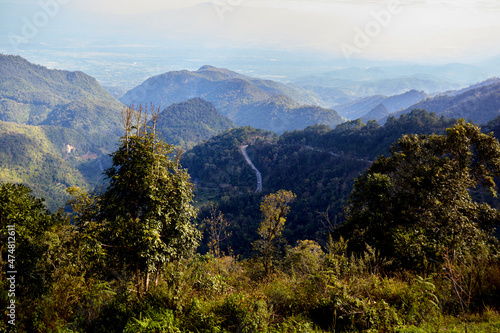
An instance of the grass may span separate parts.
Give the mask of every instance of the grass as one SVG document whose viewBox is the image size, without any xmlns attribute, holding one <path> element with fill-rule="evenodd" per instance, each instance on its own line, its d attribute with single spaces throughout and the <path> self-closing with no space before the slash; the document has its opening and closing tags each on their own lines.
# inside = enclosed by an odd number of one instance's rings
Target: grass
<svg viewBox="0 0 500 333">
<path fill-rule="evenodd" d="M 401 333 L 430 333 L 434 332 L 459 333 L 465 332 L 482 333 L 495 333 L 500 332 L 500 314 L 490 308 L 486 308 L 481 314 L 475 314 L 469 315 L 464 318 L 461 318 L 453 316 L 443 316 L 439 319 L 423 323 L 417 326 L 408 326 L 396 329 L 396 332 Z"/>
</svg>

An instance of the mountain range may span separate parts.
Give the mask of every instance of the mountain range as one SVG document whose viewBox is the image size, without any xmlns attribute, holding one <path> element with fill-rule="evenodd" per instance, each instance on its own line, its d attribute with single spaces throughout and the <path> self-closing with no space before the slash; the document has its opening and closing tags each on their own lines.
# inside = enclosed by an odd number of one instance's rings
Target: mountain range
<svg viewBox="0 0 500 333">
<path fill-rule="evenodd" d="M 64 189 L 75 185 L 91 188 L 103 181 L 102 172 L 110 163 L 108 154 L 114 150 L 122 133 L 121 112 L 125 106 L 103 89 L 95 79 L 82 72 L 61 71 L 33 64 L 18 56 L 0 55 L 0 157 L 0 181 L 21 182 L 33 188 L 36 194 L 47 199 L 50 208 L 55 209 L 67 199 Z M 277 82 L 246 77 L 230 71 L 206 66 L 194 74 L 190 72 L 166 73 L 161 79 L 175 84 L 169 88 L 178 95 L 177 102 L 161 110 L 156 126 L 158 133 L 169 143 L 189 148 L 215 135 L 237 126 L 233 121 L 221 114 L 212 102 L 194 96 L 193 92 L 205 85 L 210 86 L 210 93 L 205 96 L 213 99 L 217 105 L 244 122 L 257 123 L 265 127 L 270 125 L 279 131 L 301 128 L 320 122 L 333 126 L 341 122 L 342 118 L 334 111 L 316 106 L 303 106 L 288 96 L 292 96 L 300 102 L 317 103 L 315 97 L 304 89 L 294 88 Z M 148 104 L 167 100 L 159 93 L 157 100 L 146 97 Z M 125 95 L 129 97 L 144 87 L 140 86 Z M 152 78 L 145 85 L 157 82 L 158 78 Z M 241 107 L 235 111 L 230 110 L 236 105 Z M 165 96 L 173 96 L 167 92 Z"/>
<path fill-rule="evenodd" d="M 452 118 L 463 118 L 478 124 L 485 124 L 494 119 L 500 115 L 500 83 L 495 80 L 490 80 L 485 84 L 476 85 L 476 88 L 466 89 L 461 92 L 450 94 L 445 94 L 430 98 L 425 99 L 401 111 L 390 114 L 398 118 L 401 114 L 409 113 L 412 109 L 424 109 L 430 112 L 434 112 L 439 115 L 443 115 Z M 387 118 L 381 120 L 382 124 Z"/>
<path fill-rule="evenodd" d="M 330 125 L 335 125 L 341 123 L 342 119 L 334 110 L 326 109 L 314 105 L 322 104 L 320 99 L 313 93 L 303 88 L 286 85 L 282 83 L 245 76 L 232 71 L 211 66 L 204 66 L 196 71 L 179 71 L 169 72 L 150 78 L 137 87 L 127 92 L 120 100 L 124 105 L 151 103 L 162 106 L 184 101 L 195 97 L 202 98 L 213 103 L 217 110 L 240 126 L 253 126 L 280 133 L 287 130 L 302 129 L 312 124 L 320 122 Z"/>
<path fill-rule="evenodd" d="M 388 96 L 401 94 L 411 90 L 425 91 L 430 94 L 459 89 L 469 85 L 489 78 L 488 72 L 486 68 L 462 64 L 450 64 L 438 66 L 410 65 L 388 65 L 366 68 L 354 67 L 338 69 L 323 73 L 296 78 L 292 82 L 316 93 L 321 98 L 329 104 L 325 105 L 337 109 L 337 105 L 344 104 L 358 99 L 375 95 L 384 95 Z"/>
<path fill-rule="evenodd" d="M 379 119 L 377 118 L 371 118 L 369 115 L 372 110 L 382 104 L 387 110 L 388 114 L 407 108 L 429 96 L 428 94 L 422 91 L 411 90 L 401 94 L 392 96 L 376 95 L 358 99 L 352 102 L 341 105 L 335 107 L 336 111 L 342 116 L 349 119 L 365 118 L 374 119 Z"/>
<path fill-rule="evenodd" d="M 373 159 L 397 138 L 390 133 L 410 132 L 414 123 L 429 124 L 428 116 L 411 112 L 415 109 L 425 109 L 434 113 L 430 123 L 437 122 L 434 116 L 462 117 L 484 124 L 497 117 L 500 103 L 500 79 L 492 79 L 464 88 L 433 94 L 413 89 L 396 95 L 373 95 L 336 106 L 336 110 L 322 107 L 327 103 L 315 93 L 305 88 L 247 76 L 225 69 L 205 65 L 196 71 L 169 72 L 150 78 L 117 100 L 112 96 L 93 78 L 84 73 L 57 70 L 35 65 L 18 56 L 0 55 L 0 181 L 19 182 L 27 184 L 35 190 L 35 194 L 46 198 L 51 209 L 56 209 L 67 198 L 64 190 L 71 185 L 92 188 L 103 182 L 102 171 L 110 164 L 109 155 L 115 148 L 122 133 L 121 112 L 126 105 L 153 104 L 161 109 L 156 126 L 157 132 L 166 142 L 189 149 L 185 160 L 201 184 L 206 183 L 205 177 L 212 179 L 208 187 L 216 188 L 229 186 L 237 194 L 252 188 L 253 172 L 240 156 L 239 146 L 249 142 L 248 154 L 262 167 L 266 167 L 266 159 L 259 163 L 254 144 L 268 145 L 270 159 L 276 159 L 275 154 L 282 154 L 272 146 L 284 139 L 289 144 L 300 145 L 290 151 L 286 147 L 286 155 L 292 156 L 296 151 L 307 160 L 297 160 L 289 165 L 281 165 L 288 173 L 317 158 L 316 152 L 324 157 L 357 156 L 352 163 Z M 222 135 L 229 143 L 219 144 L 209 138 Z M 365 134 L 378 142 L 376 148 L 365 143 Z M 380 123 L 389 122 L 385 132 L 378 129 L 380 125 L 370 119 L 377 119 Z M 279 176 L 265 176 L 266 172 L 262 171 L 266 182 Z M 246 127 L 234 129 L 243 125 L 251 125 L 259 130 Z M 232 185 L 231 175 L 240 180 Z M 345 92 L 345 102 L 353 97 Z M 283 136 L 279 139 L 266 129 Z M 310 150 L 306 155 L 301 155 L 304 149 Z M 232 156 L 223 158 L 230 150 Z M 338 88 L 323 87 L 326 91 Z M 337 158 L 333 163 L 346 160 Z M 344 122 L 348 118 L 359 120 Z M 411 116 L 400 117 L 404 112 Z M 296 143 L 292 138 L 302 138 Z M 245 169 L 245 176 L 238 176 Z"/>
</svg>

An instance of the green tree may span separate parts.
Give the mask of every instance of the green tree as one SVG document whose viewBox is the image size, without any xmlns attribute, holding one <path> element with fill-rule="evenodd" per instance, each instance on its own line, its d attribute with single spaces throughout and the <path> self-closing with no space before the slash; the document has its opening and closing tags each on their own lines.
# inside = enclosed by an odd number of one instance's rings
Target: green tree
<svg viewBox="0 0 500 333">
<path fill-rule="evenodd" d="M 456 259 L 480 251 L 486 246 L 492 253 L 496 253 L 497 242 L 494 236 L 494 229 L 500 222 L 500 213 L 488 205 L 475 200 L 476 194 L 487 190 L 496 197 L 494 177 L 500 175 L 500 143 L 490 135 L 483 134 L 478 127 L 460 120 L 457 124 L 447 129 L 446 135 L 405 135 L 392 147 L 390 157 L 379 157 L 366 172 L 356 180 L 348 205 L 347 221 L 334 232 L 349 239 L 349 250 L 362 252 L 367 244 L 379 250 L 381 255 L 394 260 L 395 264 L 401 267 L 424 270 L 443 262 L 444 256 L 449 255 Z"/>
<path fill-rule="evenodd" d="M 261 203 L 260 209 L 262 213 L 263 219 L 259 228 L 258 233 L 261 239 L 255 242 L 255 246 L 261 253 L 264 267 L 266 274 L 270 272 L 275 252 L 276 252 L 276 243 L 282 232 L 286 221 L 286 217 L 290 210 L 290 204 L 296 197 L 296 195 L 290 191 L 280 190 L 278 192 L 270 194 L 264 197 Z"/>
<path fill-rule="evenodd" d="M 63 264 L 68 264 L 64 243 L 71 235 L 72 228 L 61 213 L 51 214 L 47 209 L 43 200 L 34 196 L 30 188 L 22 184 L 0 183 L 0 246 L 1 252 L 0 267 L 2 271 L 0 275 L 0 285 L 3 291 L 8 290 L 11 282 L 7 283 L 6 278 L 13 278 L 15 287 L 10 293 L 16 296 L 7 298 L 6 292 L 0 301 L 0 307 L 7 309 L 6 301 L 15 300 L 16 310 L 16 331 L 39 331 L 34 328 L 44 320 L 40 317 L 39 306 L 43 299 L 47 299 L 51 297 L 45 297 L 54 287 L 57 273 Z M 7 327 L 0 325 L 0 330 L 4 331 Z M 72 259 L 70 267 L 76 263 Z M 39 316 L 36 320 L 34 312 Z"/>
<path fill-rule="evenodd" d="M 106 278 L 109 273 L 106 264 L 106 255 L 102 246 L 101 237 L 103 231 L 106 227 L 106 222 L 98 219 L 101 209 L 101 197 L 95 193 L 88 193 L 83 189 L 76 187 L 71 187 L 66 190 L 71 197 L 66 204 L 70 206 L 72 213 L 70 216 L 75 230 L 72 241 L 74 247 L 78 253 L 81 270 L 86 272 L 87 277 L 93 276 L 98 279 Z"/>
<path fill-rule="evenodd" d="M 105 223 L 102 245 L 117 265 L 116 269 L 134 274 L 137 282 L 137 293 L 147 291 L 153 273 L 156 284 L 162 263 L 178 259 L 195 249 L 201 236 L 191 221 L 195 216 L 195 211 L 191 203 L 193 198 L 192 185 L 189 181 L 189 174 L 179 165 L 180 151 L 173 159 L 174 147 L 160 140 L 155 132 L 155 122 L 158 115 L 153 108 L 153 127 L 147 127 L 148 112 L 143 112 L 141 107 L 137 112 L 129 108 L 122 114 L 126 132 L 120 143 L 119 149 L 111 155 L 113 164 L 105 173 L 110 182 L 101 199 L 101 207 L 99 219 Z"/>
<path fill-rule="evenodd" d="M 17 284 L 20 288 L 22 294 L 29 292 L 33 297 L 40 294 L 46 286 L 44 282 L 45 267 L 39 267 L 39 261 L 46 249 L 46 244 L 42 240 L 47 234 L 52 232 L 61 223 L 47 209 L 43 200 L 34 196 L 31 189 L 24 185 L 18 184 L 5 183 L 0 185 L 0 212 L 1 258 L 1 265 L 2 271 L 17 271 Z M 6 269 L 7 259 L 14 257 L 13 268 Z M 15 235 L 10 235 L 8 226 L 14 226 Z M 12 246 L 12 251 L 8 251 L 10 242 Z M 2 273 L 0 279 L 4 279 L 6 274 Z"/>
</svg>

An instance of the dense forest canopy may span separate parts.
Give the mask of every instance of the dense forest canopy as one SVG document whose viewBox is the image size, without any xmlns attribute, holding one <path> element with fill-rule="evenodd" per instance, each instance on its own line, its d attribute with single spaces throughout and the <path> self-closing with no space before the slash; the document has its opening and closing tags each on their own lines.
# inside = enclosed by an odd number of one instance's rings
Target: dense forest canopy
<svg viewBox="0 0 500 333">
<path fill-rule="evenodd" d="M 421 110 L 417 110 L 388 122 L 383 127 L 374 122 L 365 124 L 360 121 L 351 121 L 338 126 L 334 129 L 324 125 L 312 126 L 304 130 L 285 133 L 278 137 L 266 136 L 248 128 L 235 129 L 215 137 L 187 152 L 184 156 L 182 162 L 197 185 L 195 191 L 198 206 L 205 207 L 204 203 L 211 201 L 218 203 L 220 209 L 232 222 L 233 235 L 226 244 L 236 253 L 246 256 L 251 256 L 251 243 L 255 241 L 257 236 L 252 232 L 258 225 L 258 211 L 261 196 L 284 189 L 299 194 L 288 216 L 288 227 L 283 232 L 284 237 L 292 244 L 301 239 L 311 239 L 325 245 L 326 235 L 336 225 L 344 220 L 344 209 L 356 177 L 363 173 L 380 154 L 388 154 L 391 144 L 404 134 L 416 133 L 420 134 L 445 133 L 446 128 L 452 125 L 457 121 L 430 114 Z M 258 170 L 262 173 L 263 183 L 263 191 L 261 195 L 253 193 L 255 186 L 255 174 L 242 158 L 237 148 L 246 142 L 254 142 L 246 150 Z M 200 209 L 200 222 L 209 214 L 209 207 Z"/>
</svg>

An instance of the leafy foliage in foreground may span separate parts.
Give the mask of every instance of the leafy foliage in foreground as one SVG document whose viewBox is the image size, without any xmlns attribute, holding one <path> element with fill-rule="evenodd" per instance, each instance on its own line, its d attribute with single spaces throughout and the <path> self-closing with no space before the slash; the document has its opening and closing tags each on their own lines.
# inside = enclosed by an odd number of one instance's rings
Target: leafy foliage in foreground
<svg viewBox="0 0 500 333">
<path fill-rule="evenodd" d="M 232 257 L 196 256 L 162 266 L 158 283 L 140 298 L 129 285 L 124 289 L 114 280 L 95 280 L 67 263 L 51 274 L 54 280 L 48 284 L 43 298 L 26 298 L 20 306 L 24 309 L 30 308 L 31 312 L 21 312 L 17 328 L 35 332 L 79 331 L 86 332 L 322 332 L 328 331 L 349 332 L 356 331 L 371 332 L 375 331 L 396 332 L 406 327 L 418 331 L 418 327 L 440 326 L 446 323 L 443 315 L 456 316 L 460 314 L 460 301 L 454 293 L 452 283 L 438 273 L 425 278 L 408 272 L 398 275 L 383 275 L 379 273 L 388 263 L 369 248 L 360 256 L 346 257 L 341 243 L 331 243 L 325 253 L 316 242 L 304 241 L 291 248 L 277 262 L 274 272 L 267 276 L 259 260 L 240 261 Z M 499 325 L 500 317 L 493 308 L 498 300 L 500 283 L 498 262 L 481 256 L 468 264 L 481 265 L 477 269 L 483 272 L 481 290 L 490 293 L 488 298 L 477 290 L 472 291 L 473 305 L 460 322 L 467 325 Z M 456 274 L 474 278 L 474 270 L 468 270 L 466 265 L 456 265 Z M 70 250 L 82 253 L 82 248 L 65 246 L 64 256 Z"/>
<path fill-rule="evenodd" d="M 84 218 L 78 218 L 77 226 L 87 237 L 95 250 L 108 258 L 108 267 L 117 274 L 129 274 L 134 277 L 137 285 L 136 290 L 139 295 L 148 291 L 151 279 L 157 283 L 160 268 L 164 263 L 178 260 L 195 249 L 198 242 L 198 232 L 190 222 L 196 215 L 191 203 L 193 195 L 188 173 L 179 165 L 179 153 L 175 159 L 171 157 L 175 149 L 158 138 L 154 131 L 158 114 L 153 112 L 153 127 L 147 127 L 147 115 L 129 108 L 124 111 L 123 116 L 126 132 L 122 138 L 118 149 L 112 155 L 112 166 L 104 172 L 109 180 L 108 188 L 92 202 L 85 193 L 78 193 L 74 201 L 77 210 L 83 212 Z"/>
<path fill-rule="evenodd" d="M 426 270 L 442 262 L 445 255 L 461 258 L 466 255 L 475 255 L 485 248 L 491 255 L 496 256 L 497 241 L 494 236 L 494 229 L 500 225 L 500 213 L 487 204 L 473 200 L 471 192 L 489 190 L 496 197 L 496 186 L 493 178 L 500 176 L 500 143 L 490 135 L 483 134 L 478 127 L 460 120 L 456 125 L 447 129 L 447 136 L 433 135 L 429 136 L 405 135 L 391 149 L 392 153 L 390 157 L 381 157 L 360 177 L 356 181 L 350 200 L 347 222 L 340 227 L 338 233 L 349 240 L 351 251 L 361 248 L 366 243 L 380 251 L 384 257 L 394 259 L 395 266 L 415 269 Z"/>
<path fill-rule="evenodd" d="M 198 233 L 190 221 L 196 216 L 191 203 L 193 195 L 188 173 L 179 166 L 179 156 L 175 160 L 169 157 L 174 151 L 174 147 L 165 143 L 149 130 L 136 130 L 134 135 L 130 126 L 117 151 L 112 154 L 113 166 L 106 171 L 106 175 L 110 180 L 108 187 L 102 196 L 101 209 L 97 219 L 103 223 L 106 230 L 101 241 L 108 247 L 108 255 L 115 258 L 117 272 L 123 270 L 132 272 L 136 274 L 138 292 L 148 291 L 149 276 L 157 276 L 163 263 L 179 259 L 196 248 Z"/>
<path fill-rule="evenodd" d="M 260 208 L 263 218 L 258 231 L 260 239 L 254 243 L 254 247 L 259 250 L 262 258 L 262 262 L 267 275 L 271 272 L 273 263 L 276 259 L 277 253 L 277 243 L 278 243 L 285 225 L 287 215 L 290 209 L 290 204 L 296 197 L 296 195 L 289 191 L 281 190 L 276 193 L 271 193 L 263 198 Z"/>
</svg>

